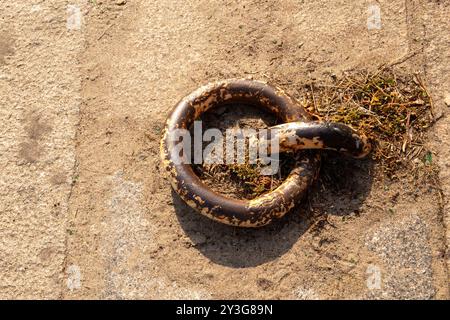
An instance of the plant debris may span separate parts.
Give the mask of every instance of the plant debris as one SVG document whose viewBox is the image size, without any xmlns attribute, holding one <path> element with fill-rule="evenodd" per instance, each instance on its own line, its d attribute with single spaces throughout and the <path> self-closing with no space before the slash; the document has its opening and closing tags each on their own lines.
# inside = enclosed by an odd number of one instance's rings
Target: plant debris
<svg viewBox="0 0 450 320">
<path fill-rule="evenodd" d="M 232 163 L 234 164 L 193 164 L 193 169 L 208 187 L 216 191 L 234 198 L 251 199 L 277 188 L 287 176 L 295 163 L 295 157 L 292 155 L 280 155 L 280 170 L 274 175 L 262 175 L 261 170 L 265 165 L 261 163 L 248 163 L 248 158 L 245 164 Z M 236 105 L 232 108 L 229 108 L 209 111 L 200 117 L 204 125 L 204 129 L 213 128 L 218 128 L 224 133 L 226 129 L 233 128 L 241 128 L 264 129 L 276 124 L 276 120 L 274 116 L 264 111 L 248 105 L 242 106 Z M 225 144 L 223 149 L 226 150 Z"/>
<path fill-rule="evenodd" d="M 329 83 L 319 83 L 315 82 L 301 85 L 297 90 L 299 103 L 317 120 L 339 122 L 349 125 L 367 136 L 373 144 L 371 156 L 375 163 L 375 172 L 391 179 L 398 178 L 397 174 L 400 170 L 402 175 L 409 174 L 415 182 L 420 183 L 432 180 L 436 177 L 437 170 L 433 163 L 433 155 L 425 145 L 427 130 L 434 124 L 433 102 L 419 75 L 399 75 L 388 69 L 383 69 L 376 73 L 356 73 L 346 74 L 340 79 L 333 78 Z M 282 154 L 280 161 L 280 172 L 271 176 L 261 175 L 257 164 L 205 165 L 195 165 L 194 168 L 207 185 L 217 191 L 227 194 L 226 188 L 231 196 L 250 199 L 274 189 L 280 185 L 295 165 L 297 158 L 292 154 Z M 218 120 L 219 126 L 224 119 L 222 114 Z M 255 127 L 255 123 L 248 123 L 246 127 Z M 231 181 L 233 185 L 224 185 L 224 181 Z M 333 156 L 327 152 L 323 155 L 327 158 Z M 267 128 L 274 123 L 266 123 Z"/>
<path fill-rule="evenodd" d="M 427 129 L 431 127 L 434 122 L 433 106 L 431 98 L 419 75 L 409 76 L 398 76 L 394 72 L 384 70 L 374 74 L 357 74 L 347 75 L 331 84 L 322 85 L 315 83 L 301 87 L 301 104 L 318 119 L 326 121 L 342 122 L 351 126 L 368 136 L 373 145 L 372 158 L 382 163 L 387 173 L 392 173 L 401 166 L 405 166 L 415 158 L 423 158 L 428 151 L 424 145 Z"/>
</svg>

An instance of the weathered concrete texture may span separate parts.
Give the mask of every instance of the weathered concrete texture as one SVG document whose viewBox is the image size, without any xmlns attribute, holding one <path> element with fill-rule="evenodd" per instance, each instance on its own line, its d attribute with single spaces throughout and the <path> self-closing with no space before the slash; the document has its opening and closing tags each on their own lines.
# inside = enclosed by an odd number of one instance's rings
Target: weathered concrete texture
<svg viewBox="0 0 450 320">
<path fill-rule="evenodd" d="M 430 299 L 434 297 L 435 291 L 433 284 L 432 269 L 432 258 L 431 249 L 428 236 L 429 230 L 421 218 L 415 214 L 412 214 L 399 221 L 390 221 L 378 227 L 368 235 L 366 242 L 366 246 L 381 257 L 384 272 L 380 274 L 383 285 L 378 289 L 370 291 L 368 298 L 403 299 Z"/>
<path fill-rule="evenodd" d="M 435 127 L 431 136 L 432 143 L 440 169 L 440 185 L 445 200 L 443 206 L 443 222 L 446 227 L 446 236 L 447 249 L 441 254 L 447 258 L 448 271 L 446 281 L 450 292 L 450 202 L 447 200 L 450 199 L 450 89 L 450 35 L 449 31 L 450 25 L 450 3 L 442 1 L 431 1 L 427 3 L 427 13 L 424 19 L 424 27 L 426 35 L 426 40 L 424 48 L 424 53 L 426 57 L 425 71 L 426 79 L 429 83 L 430 87 L 430 92 L 433 96 L 436 110 L 436 116 L 440 118 Z"/>
<path fill-rule="evenodd" d="M 382 13 L 381 29 L 367 27 L 369 2 L 349 1 L 239 1 L 131 1 L 120 7 L 101 1 L 88 12 L 86 33 L 87 49 L 82 57 L 83 73 L 81 118 L 76 152 L 79 163 L 76 182 L 70 202 L 71 232 L 68 236 L 68 264 L 81 272 L 80 286 L 70 286 L 65 293 L 65 298 L 278 298 L 300 299 L 333 298 L 447 298 L 445 265 L 438 253 L 443 248 L 440 209 L 436 192 L 432 191 L 416 196 L 403 182 L 387 186 L 381 181 L 367 182 L 359 192 L 360 204 L 351 210 L 348 203 L 356 201 L 334 195 L 336 207 L 321 208 L 329 223 L 319 231 L 309 229 L 315 222 L 301 216 L 304 212 L 294 211 L 287 221 L 261 230 L 237 230 L 216 224 L 189 210 L 171 191 L 169 185 L 159 177 L 158 144 L 163 123 L 169 111 L 182 95 L 211 80 L 239 76 L 276 80 L 291 93 L 295 93 L 297 84 L 314 78 L 318 79 L 350 69 L 373 69 L 384 63 L 399 61 L 408 72 L 423 64 L 423 53 L 417 52 L 418 62 L 408 64 L 407 57 L 417 46 L 412 37 L 424 38 L 419 18 L 413 20 L 409 1 L 377 1 Z M 372 268 L 381 275 L 380 287 L 368 286 L 367 281 Z M 414 262 L 395 255 L 404 251 L 416 254 Z M 400 190 L 398 205 L 388 200 Z M 366 181 L 370 172 L 360 171 L 359 179 Z M 387 209 L 391 204 L 396 214 Z"/>
<path fill-rule="evenodd" d="M 116 299 L 244 298 L 331 299 L 368 298 L 449 298 L 441 201 L 438 186 L 416 187 L 404 181 L 392 182 L 375 180 L 366 164 L 355 164 L 347 187 L 345 183 L 335 192 L 322 192 L 316 206 L 317 218 L 298 208 L 284 220 L 261 230 L 238 230 L 217 224 L 193 212 L 172 193 L 168 183 L 161 178 L 159 164 L 159 141 L 162 127 L 169 111 L 182 95 L 211 80 L 244 76 L 273 81 L 298 97 L 297 86 L 312 79 L 318 80 L 352 69 L 373 69 L 384 63 L 396 62 L 406 72 L 420 71 L 428 83 L 439 112 L 443 114 L 431 136 L 441 167 L 442 190 L 447 199 L 450 195 L 448 109 L 442 104 L 450 86 L 449 5 L 439 1 L 382 1 L 307 0 L 259 1 L 164 0 L 92 1 L 0 1 L 0 169 L 0 298 L 93 298 Z M 80 30 L 75 17 L 68 18 L 68 6 L 72 15 L 79 7 L 84 19 Z M 375 4 L 381 11 L 381 26 L 375 19 L 368 29 L 368 17 L 376 13 Z"/>
<path fill-rule="evenodd" d="M 80 100 L 80 76 L 77 57 L 82 47 L 82 35 L 78 32 L 69 32 L 66 28 L 66 1 L 54 0 L 50 1 L 0 1 L 0 8 L 0 169 L 0 298 L 60 298 L 64 279 L 64 265 L 66 254 L 66 224 L 68 217 L 68 201 L 74 164 L 74 140 Z"/>
</svg>

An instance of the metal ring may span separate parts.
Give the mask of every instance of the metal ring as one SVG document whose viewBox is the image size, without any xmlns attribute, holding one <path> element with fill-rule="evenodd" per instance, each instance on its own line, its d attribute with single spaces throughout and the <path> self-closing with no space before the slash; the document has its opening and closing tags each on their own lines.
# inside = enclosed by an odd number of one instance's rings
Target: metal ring
<svg viewBox="0 0 450 320">
<path fill-rule="evenodd" d="M 176 164 L 170 152 L 175 146 L 175 142 L 170 140 L 170 132 L 177 129 L 188 129 L 199 116 L 211 108 L 227 104 L 242 103 L 265 109 L 277 116 L 282 123 L 297 121 L 310 121 L 311 119 L 308 113 L 281 89 L 270 86 L 264 82 L 241 79 L 230 79 L 209 84 L 194 91 L 179 102 L 167 120 L 160 147 L 161 156 L 166 175 L 170 181 L 173 188 L 187 204 L 209 218 L 230 225 L 242 227 L 258 227 L 266 225 L 274 219 L 283 217 L 302 197 L 317 175 L 320 161 L 320 154 L 307 155 L 290 173 L 280 186 L 272 191 L 250 200 L 242 200 L 229 198 L 213 191 L 204 184 L 194 172 L 190 164 Z"/>
</svg>

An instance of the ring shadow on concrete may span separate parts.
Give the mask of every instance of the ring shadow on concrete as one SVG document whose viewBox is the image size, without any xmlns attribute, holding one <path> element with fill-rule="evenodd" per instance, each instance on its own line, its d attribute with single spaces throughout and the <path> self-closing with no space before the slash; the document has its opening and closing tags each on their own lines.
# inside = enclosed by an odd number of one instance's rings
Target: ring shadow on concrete
<svg viewBox="0 0 450 320">
<path fill-rule="evenodd" d="M 308 195 L 292 210 L 282 218 L 265 227 L 254 229 L 237 228 L 218 223 L 200 214 L 191 208 L 172 190 L 173 201 L 177 217 L 184 231 L 201 253 L 215 263 L 235 268 L 253 267 L 276 259 L 286 253 L 323 215 L 336 215 L 340 216 L 353 215 L 358 216 L 360 208 L 371 190 L 373 161 L 350 159 L 335 153 L 326 152 L 323 157 L 320 177 L 310 190 Z"/>
</svg>

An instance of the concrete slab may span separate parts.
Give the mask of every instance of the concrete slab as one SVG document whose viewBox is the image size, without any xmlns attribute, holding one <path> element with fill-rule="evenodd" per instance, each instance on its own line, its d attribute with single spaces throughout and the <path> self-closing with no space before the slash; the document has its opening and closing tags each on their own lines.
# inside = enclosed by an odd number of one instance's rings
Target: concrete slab
<svg viewBox="0 0 450 320">
<path fill-rule="evenodd" d="M 66 26 L 66 1 L 41 1 L 18 2 L 1 1 L 0 6 L 1 17 L 0 24 L 0 127 L 0 152 L 1 166 L 0 191 L 0 298 L 61 298 L 65 267 L 68 213 L 68 201 L 72 188 L 72 175 L 75 163 L 75 135 L 79 114 L 81 80 L 78 61 L 78 55 L 83 47 L 81 32 L 68 30 Z"/>
<path fill-rule="evenodd" d="M 448 205 L 441 201 L 440 188 L 446 200 L 450 192 L 446 95 L 450 84 L 448 23 L 449 5 L 440 2 L 394 1 L 243 1 L 128 1 L 119 5 L 112 1 L 51 1 L 22 4 L 1 3 L 0 38 L 0 110 L 0 155 L 2 172 L 0 189 L 0 298 L 35 298 L 172 299 L 189 298 L 384 299 L 448 299 L 448 222 Z M 211 222 L 186 207 L 160 176 L 158 143 L 165 117 L 180 97 L 202 84 L 217 79 L 246 76 L 274 81 L 296 96 L 299 84 L 312 79 L 319 80 L 348 70 L 375 69 L 381 64 L 393 62 L 405 72 L 420 72 L 428 84 L 441 117 L 429 139 L 441 167 L 441 187 L 415 189 L 406 182 L 388 182 L 370 179 L 370 168 L 363 164 L 354 169 L 353 186 L 341 185 L 345 191 L 358 190 L 357 198 L 321 192 L 312 200 L 321 214 L 315 217 L 299 207 L 283 221 L 261 230 L 237 230 Z"/>
</svg>

